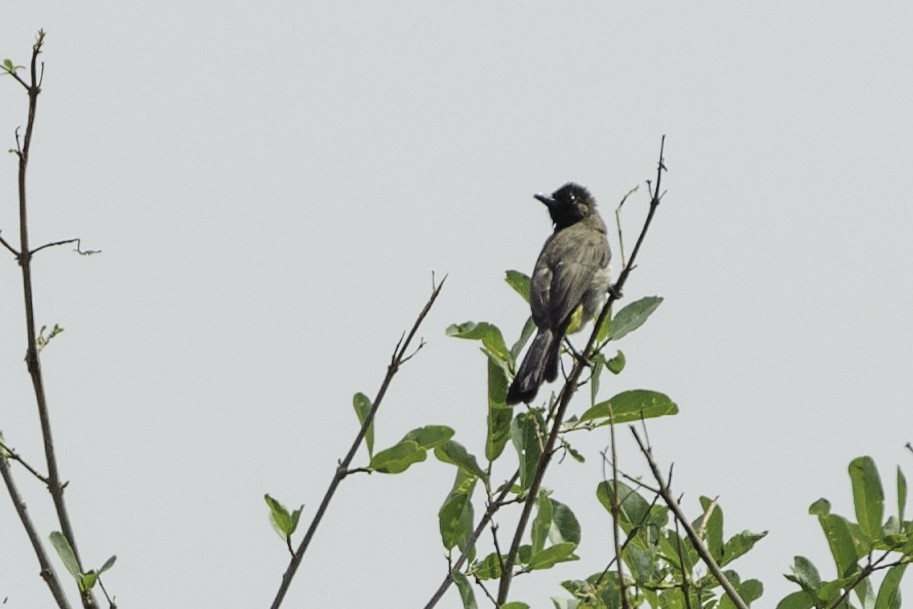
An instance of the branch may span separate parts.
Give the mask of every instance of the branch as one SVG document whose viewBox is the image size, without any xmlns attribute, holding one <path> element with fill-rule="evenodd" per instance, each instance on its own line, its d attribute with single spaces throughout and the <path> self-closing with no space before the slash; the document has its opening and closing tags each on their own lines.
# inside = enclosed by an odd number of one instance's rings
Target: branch
<svg viewBox="0 0 913 609">
<path fill-rule="evenodd" d="M 24 460 L 12 449 L 2 441 L 0 441 L 0 459 L 9 458 L 19 463 L 35 477 L 46 485 L 48 484 L 48 479 L 40 474 L 36 469 L 31 466 Z"/>
<path fill-rule="evenodd" d="M 622 606 L 623 609 L 629 609 L 629 603 L 626 594 L 626 589 L 624 577 L 622 557 L 622 551 L 620 539 L 620 528 L 619 517 L 620 511 L 619 490 L 616 439 L 614 417 L 611 402 L 609 402 L 610 428 L 610 433 L 612 456 L 613 490 L 611 507 L 613 522 L 613 532 L 619 590 Z"/>
<path fill-rule="evenodd" d="M 399 340 L 395 348 L 385 377 L 368 413 L 347 454 L 339 463 L 327 490 L 317 510 L 302 541 L 294 553 L 284 574 L 279 588 L 271 606 L 272 609 L 280 607 L 293 578 L 326 511 L 341 481 L 350 473 L 349 466 L 360 446 L 370 426 L 392 380 L 404 362 L 413 357 L 415 353 L 407 354 L 411 342 L 420 326 L 436 300 L 446 280 L 446 275 L 433 289 L 431 296 L 418 316 L 407 336 Z"/>
<path fill-rule="evenodd" d="M 0 243 L 8 249 L 15 257 L 19 261 L 20 253 L 14 248 L 0 235 Z"/>
<path fill-rule="evenodd" d="M 828 609 L 834 609 L 841 606 L 855 588 L 859 584 L 873 573 L 880 570 L 890 568 L 896 566 L 913 562 L 910 558 L 902 558 L 892 563 L 884 564 L 880 564 L 889 556 L 890 552 L 885 552 L 882 556 L 873 562 L 871 562 L 871 553 L 869 556 L 869 564 L 862 568 L 852 582 L 845 587 L 840 597 L 825 608 Z"/>
<path fill-rule="evenodd" d="M 70 609 L 69 602 L 64 593 L 60 582 L 42 544 L 36 529 L 28 513 L 26 505 L 22 499 L 15 484 L 7 459 L 0 457 L 0 471 L 7 489 L 36 555 L 41 569 L 40 574 L 48 586 L 57 604 L 60 609 Z"/>
<path fill-rule="evenodd" d="M 629 196 L 638 191 L 639 186 L 635 186 L 624 195 L 615 211 L 617 231 L 618 231 L 619 245 L 619 251 L 621 259 L 622 267 L 626 266 L 624 246 L 623 233 L 621 226 L 621 211 L 624 204 L 629 197 Z"/>
<path fill-rule="evenodd" d="M 706 548 L 703 542 L 692 527 L 666 482 L 652 454 L 652 449 L 644 444 L 634 427 L 630 427 L 631 431 L 649 465 L 655 479 L 659 486 L 660 495 L 685 530 L 688 536 L 701 558 L 713 575 L 722 586 L 737 609 L 748 609 L 748 605 L 743 601 L 735 589 Z"/>
<path fill-rule="evenodd" d="M 39 357 L 34 310 L 33 287 L 31 272 L 31 252 L 28 245 L 29 241 L 27 214 L 27 171 L 41 82 L 38 69 L 38 57 L 42 50 L 45 33 L 40 30 L 33 48 L 29 71 L 30 79 L 27 84 L 15 74 L 11 74 L 26 88 L 29 100 L 28 116 L 24 138 L 20 143 L 18 128 L 16 132 L 18 169 L 20 252 L 18 258 L 22 276 L 23 293 L 26 318 L 27 344 L 26 362 L 36 399 L 47 466 L 47 486 L 51 495 L 62 533 L 70 544 L 80 572 L 85 572 L 80 556 L 63 495 L 64 486 L 60 480 L 51 427 L 47 398 L 45 392 Z M 98 607 L 91 591 L 81 593 L 82 605 L 87 609 Z M 7 483 L 8 491 L 12 494 L 15 490 Z"/>
<path fill-rule="evenodd" d="M 571 398 L 576 391 L 578 379 L 586 365 L 586 357 L 591 355 L 600 328 L 610 313 L 612 305 L 619 297 L 630 273 L 634 269 L 637 256 L 661 199 L 655 193 L 659 192 L 662 174 L 666 170 L 663 157 L 665 136 L 662 136 L 656 180 L 657 187 L 651 199 L 648 213 L 642 229 L 628 262 L 623 269 L 614 285 L 610 288 L 608 298 L 598 317 L 595 321 L 593 330 L 583 351 L 584 357 L 575 358 L 575 363 L 559 395 L 558 404 L 546 445 L 541 454 L 539 462 L 526 499 L 500 581 L 498 603 L 502 605 L 506 602 L 520 545 L 531 514 L 532 508 L 546 470 L 550 462 L 565 413 Z"/>
<path fill-rule="evenodd" d="M 81 238 L 74 238 L 70 239 L 53 242 L 45 244 L 36 248 L 30 252 L 31 256 L 42 250 L 47 248 L 72 243 L 76 243 L 77 246 L 75 251 L 81 255 L 87 256 L 101 253 L 101 250 L 81 250 Z"/>
</svg>

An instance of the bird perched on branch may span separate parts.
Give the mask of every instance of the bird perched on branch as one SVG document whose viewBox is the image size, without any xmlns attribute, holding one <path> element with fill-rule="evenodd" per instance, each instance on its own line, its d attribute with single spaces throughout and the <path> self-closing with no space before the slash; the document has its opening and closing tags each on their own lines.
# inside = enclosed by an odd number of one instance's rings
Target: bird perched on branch
<svg viewBox="0 0 913 609">
<path fill-rule="evenodd" d="M 575 183 L 568 183 L 549 196 L 539 194 L 533 195 L 547 207 L 554 225 L 554 232 L 546 241 L 536 263 L 530 284 L 530 304 L 533 318 L 538 330 L 507 392 L 506 404 L 529 403 L 534 399 L 543 381 L 553 382 L 557 377 L 561 342 L 564 336 L 577 330 L 599 312 L 604 303 L 610 280 L 610 251 L 604 222 L 598 213 L 595 200 L 585 188 Z"/>
</svg>

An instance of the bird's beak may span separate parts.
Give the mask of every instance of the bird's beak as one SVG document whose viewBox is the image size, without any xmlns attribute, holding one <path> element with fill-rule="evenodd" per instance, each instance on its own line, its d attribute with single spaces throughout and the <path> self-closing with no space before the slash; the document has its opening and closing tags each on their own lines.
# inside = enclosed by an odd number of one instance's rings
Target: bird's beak
<svg viewBox="0 0 913 609">
<path fill-rule="evenodd" d="M 557 203 L 554 199 L 546 195 L 540 193 L 534 194 L 534 198 L 538 200 L 544 204 L 550 209 L 554 208 Z"/>
</svg>

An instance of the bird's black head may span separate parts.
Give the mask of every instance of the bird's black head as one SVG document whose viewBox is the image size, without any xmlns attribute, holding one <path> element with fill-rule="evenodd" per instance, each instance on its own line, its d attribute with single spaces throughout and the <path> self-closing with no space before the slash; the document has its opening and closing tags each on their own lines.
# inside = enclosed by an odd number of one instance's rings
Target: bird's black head
<svg viewBox="0 0 913 609">
<path fill-rule="evenodd" d="M 546 205 L 553 222 L 558 229 L 573 225 L 595 212 L 595 200 L 586 188 L 575 183 L 570 182 L 558 189 L 550 197 L 539 193 L 533 196 Z"/>
</svg>

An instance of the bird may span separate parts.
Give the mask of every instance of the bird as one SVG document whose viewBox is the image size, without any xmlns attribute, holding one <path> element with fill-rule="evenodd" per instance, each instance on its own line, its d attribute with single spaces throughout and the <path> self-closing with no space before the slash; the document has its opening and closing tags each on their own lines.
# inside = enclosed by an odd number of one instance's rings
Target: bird
<svg viewBox="0 0 913 609">
<path fill-rule="evenodd" d="M 586 188 L 570 181 L 548 196 L 540 193 L 533 196 L 546 206 L 554 226 L 554 231 L 545 242 L 536 262 L 530 282 L 530 308 L 537 332 L 507 392 L 506 401 L 508 405 L 532 402 L 544 381 L 552 382 L 557 378 L 561 343 L 564 336 L 577 330 L 596 315 L 603 305 L 610 285 L 611 267 L 611 255 L 606 226 L 597 209 L 596 201 Z"/>
</svg>

